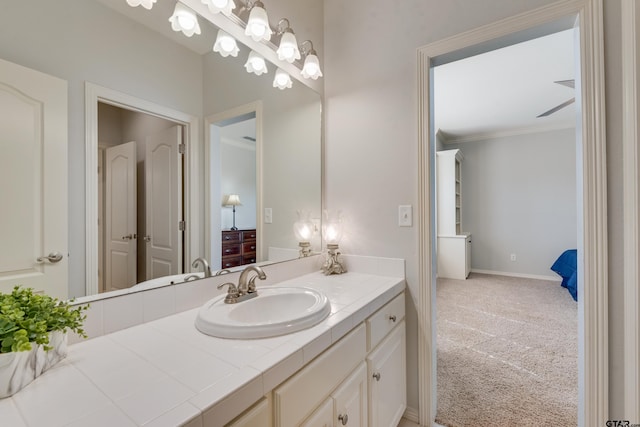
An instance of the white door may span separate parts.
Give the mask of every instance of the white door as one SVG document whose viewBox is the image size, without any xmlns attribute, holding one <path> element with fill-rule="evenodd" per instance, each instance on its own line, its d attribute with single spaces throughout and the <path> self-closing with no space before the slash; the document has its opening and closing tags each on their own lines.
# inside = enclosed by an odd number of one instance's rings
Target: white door
<svg viewBox="0 0 640 427">
<path fill-rule="evenodd" d="M 146 222 L 145 230 L 146 252 L 146 280 L 181 273 L 182 257 L 182 239 L 183 233 L 180 229 L 180 222 L 182 218 L 182 161 L 179 150 L 182 140 L 182 127 L 177 125 L 154 135 L 146 138 L 145 162 Z"/>
<path fill-rule="evenodd" d="M 130 142 L 105 149 L 105 216 L 105 291 L 129 288 L 137 283 L 137 246 L 136 165 L 136 142 Z"/>
<path fill-rule="evenodd" d="M 62 80 L 0 59 L 0 162 L 0 275 L 0 292 L 9 292 L 16 285 L 30 287 L 62 299 L 68 298 L 67 144 L 67 82 Z"/>
</svg>

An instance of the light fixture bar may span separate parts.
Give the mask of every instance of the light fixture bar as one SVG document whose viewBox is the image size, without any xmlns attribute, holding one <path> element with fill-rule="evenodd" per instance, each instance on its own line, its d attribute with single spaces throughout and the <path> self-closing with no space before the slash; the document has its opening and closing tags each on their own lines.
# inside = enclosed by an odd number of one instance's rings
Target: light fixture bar
<svg viewBox="0 0 640 427">
<path fill-rule="evenodd" d="M 228 33 L 238 41 L 257 53 L 273 64 L 279 64 L 279 68 L 285 71 L 301 83 L 316 92 L 321 94 L 323 90 L 323 82 L 321 79 L 315 80 L 303 78 L 300 67 L 293 64 L 279 60 L 276 51 L 277 47 L 271 42 L 256 42 L 252 39 L 244 34 L 245 23 L 234 14 L 228 17 L 218 14 L 214 14 L 209 11 L 207 6 L 200 0 L 182 0 L 183 3 L 209 22 Z"/>
</svg>

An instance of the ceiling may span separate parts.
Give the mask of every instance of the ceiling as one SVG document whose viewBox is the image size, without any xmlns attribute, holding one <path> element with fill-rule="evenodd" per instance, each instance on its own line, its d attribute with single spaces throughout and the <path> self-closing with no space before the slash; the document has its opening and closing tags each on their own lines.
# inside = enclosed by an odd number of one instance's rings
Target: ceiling
<svg viewBox="0 0 640 427">
<path fill-rule="evenodd" d="M 434 116 L 435 126 L 444 142 L 455 143 L 481 139 L 490 135 L 505 135 L 575 127 L 575 103 L 546 117 L 536 118 L 542 113 L 574 97 L 574 89 L 553 82 L 574 79 L 574 30 L 560 32 L 435 67 L 434 72 Z"/>
</svg>

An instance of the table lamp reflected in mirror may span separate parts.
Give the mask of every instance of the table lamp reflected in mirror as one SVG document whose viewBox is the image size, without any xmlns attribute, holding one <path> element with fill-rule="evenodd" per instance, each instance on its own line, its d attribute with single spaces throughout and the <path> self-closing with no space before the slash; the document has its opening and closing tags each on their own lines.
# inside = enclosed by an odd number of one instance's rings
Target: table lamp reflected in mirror
<svg viewBox="0 0 640 427">
<path fill-rule="evenodd" d="M 223 206 L 227 207 L 231 206 L 233 209 L 233 226 L 229 229 L 232 230 L 238 230 L 235 223 L 235 219 L 236 207 L 237 206 L 241 205 L 239 195 L 235 194 L 231 194 L 227 196 L 226 197 Z"/>
</svg>

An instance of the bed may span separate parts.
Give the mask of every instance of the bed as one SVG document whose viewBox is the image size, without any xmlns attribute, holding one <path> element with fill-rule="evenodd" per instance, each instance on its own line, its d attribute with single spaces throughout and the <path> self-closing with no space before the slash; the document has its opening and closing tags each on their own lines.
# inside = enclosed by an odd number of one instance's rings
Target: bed
<svg viewBox="0 0 640 427">
<path fill-rule="evenodd" d="M 577 249 L 570 249 L 563 252 L 551 266 L 551 270 L 555 272 L 562 277 L 562 281 L 561 286 L 567 289 L 576 302 L 578 297 L 577 292 Z"/>
</svg>

